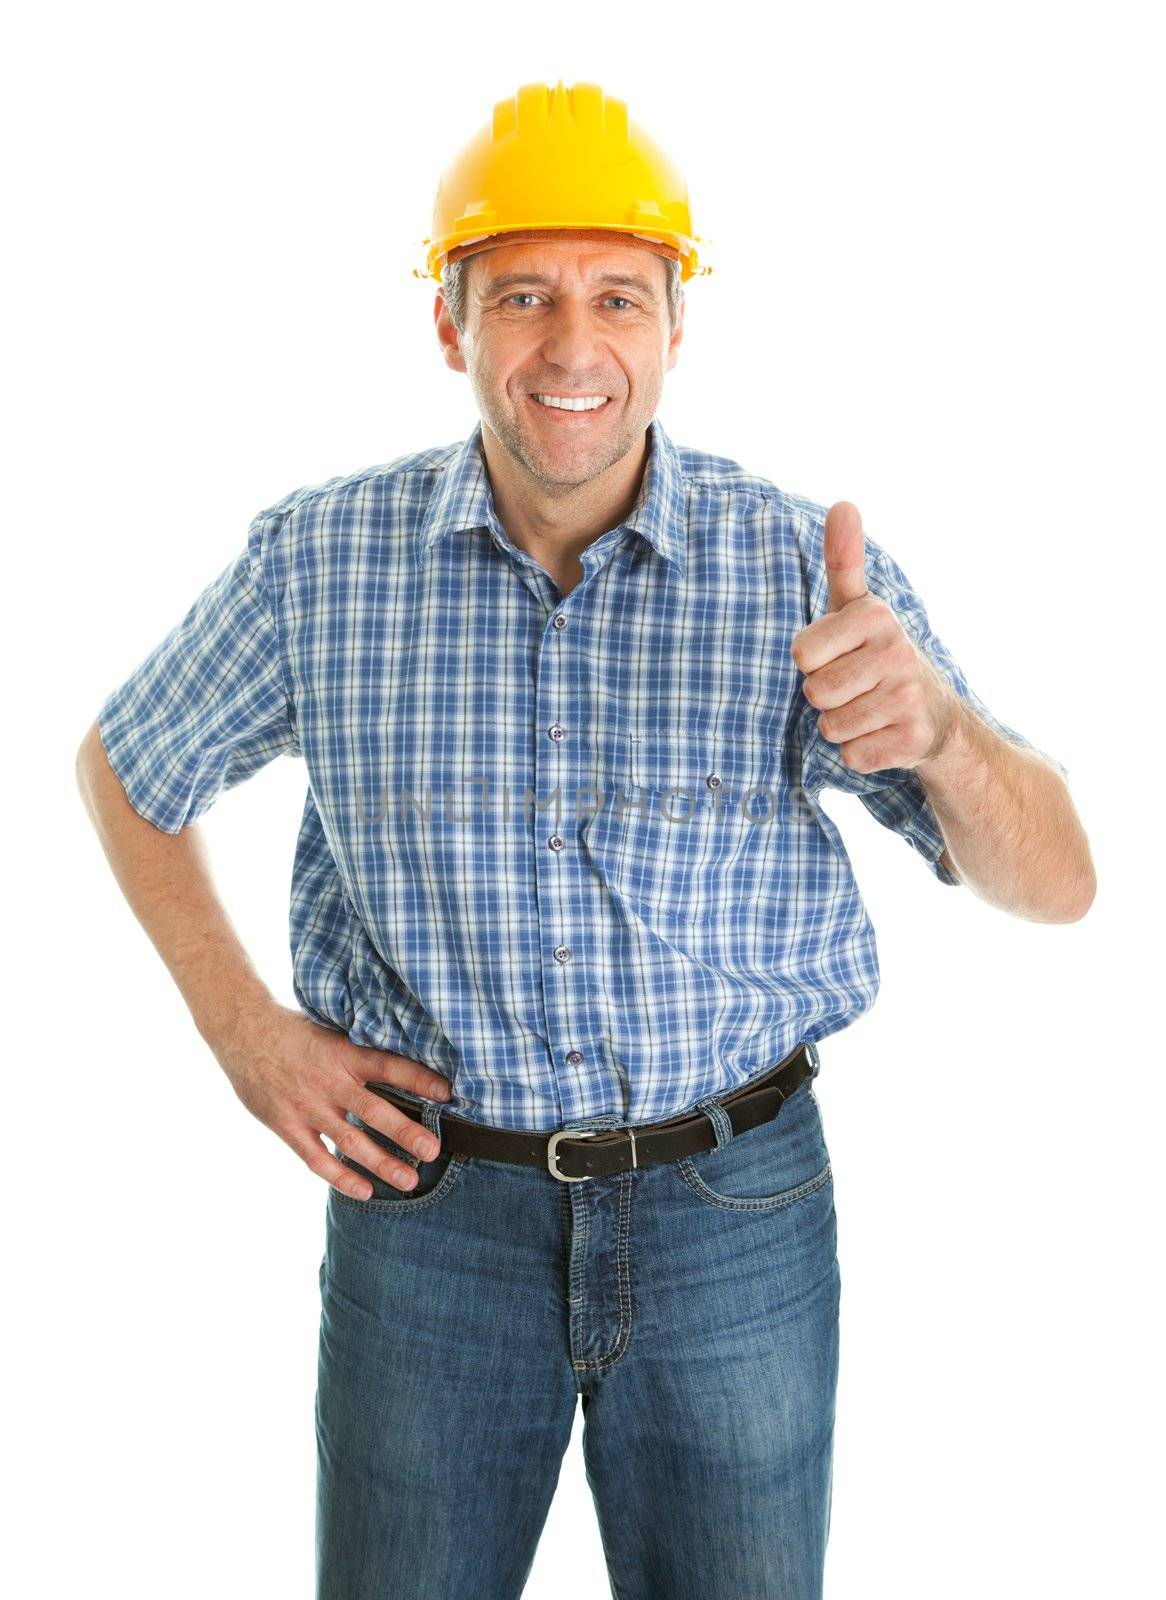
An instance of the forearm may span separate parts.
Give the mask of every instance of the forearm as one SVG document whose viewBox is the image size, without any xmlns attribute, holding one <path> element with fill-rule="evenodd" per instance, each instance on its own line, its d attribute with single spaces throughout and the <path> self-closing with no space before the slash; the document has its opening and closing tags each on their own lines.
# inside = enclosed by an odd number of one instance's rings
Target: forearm
<svg viewBox="0 0 1166 1600">
<path fill-rule="evenodd" d="M 131 909 L 156 948 L 188 1006 L 197 1028 L 214 1050 L 237 1035 L 256 1014 L 276 1003 L 245 951 L 214 888 L 202 830 L 195 823 L 172 835 L 162 832 L 135 811 L 108 760 L 95 722 L 77 753 L 77 780 L 81 795 L 117 881 Z"/>
<path fill-rule="evenodd" d="M 1089 909 L 1097 884 L 1088 841 L 1062 776 L 1038 755 L 1010 744 L 978 719 L 965 702 L 955 696 L 950 734 L 938 756 L 915 765 L 938 819 L 955 873 L 986 901 L 1017 916 L 1040 922 L 1076 921 Z"/>
</svg>

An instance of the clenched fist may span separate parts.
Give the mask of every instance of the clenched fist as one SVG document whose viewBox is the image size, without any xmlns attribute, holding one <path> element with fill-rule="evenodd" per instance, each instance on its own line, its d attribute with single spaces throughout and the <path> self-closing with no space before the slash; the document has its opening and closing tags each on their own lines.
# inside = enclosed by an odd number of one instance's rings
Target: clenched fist
<svg viewBox="0 0 1166 1600">
<path fill-rule="evenodd" d="M 810 704 L 821 711 L 817 725 L 823 738 L 840 746 L 841 760 L 855 772 L 913 767 L 940 754 L 952 732 L 957 712 L 957 696 L 907 634 L 890 606 L 867 590 L 864 577 L 864 538 L 860 514 L 853 504 L 841 500 L 830 507 L 823 532 L 829 601 L 827 613 L 796 633 L 791 645 L 792 658 L 804 676 L 802 690 Z"/>
</svg>

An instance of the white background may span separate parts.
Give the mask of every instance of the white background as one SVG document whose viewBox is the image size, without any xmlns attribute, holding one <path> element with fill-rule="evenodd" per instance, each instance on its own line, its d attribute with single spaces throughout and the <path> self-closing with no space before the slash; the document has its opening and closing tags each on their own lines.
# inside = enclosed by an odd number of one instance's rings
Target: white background
<svg viewBox="0 0 1166 1600">
<path fill-rule="evenodd" d="M 429 286 L 411 275 L 441 169 L 520 82 L 599 81 L 682 167 L 712 275 L 687 285 L 686 334 L 659 413 L 674 442 L 711 450 L 822 504 L 849 498 L 925 599 L 933 625 L 992 711 L 1065 763 L 1100 875 L 1094 909 L 1073 926 L 1027 924 L 934 879 L 920 858 L 849 797 L 827 793 L 879 935 L 884 987 L 871 1015 L 824 1043 L 818 1090 L 834 1165 L 844 1299 L 827 1597 L 1151 1596 L 1164 1581 L 1151 1527 L 1161 1503 L 1160 938 L 1162 296 L 1160 75 L 1147 5 L 817 5 L 750 8 L 277 6 L 45 6 L 10 27 L 5 80 L 6 295 L 8 868 L 7 1265 L 11 1561 L 24 1567 L 11 1593 L 58 1596 L 110 1583 L 123 1597 L 306 1597 L 312 1594 L 315 1366 L 325 1186 L 237 1100 L 111 876 L 74 786 L 73 755 L 98 706 L 241 547 L 252 515 L 293 488 L 465 437 L 476 419 L 468 382 L 440 361 Z M 301 763 L 281 760 L 223 799 L 203 822 L 223 898 L 266 980 L 291 1005 L 286 895 L 306 780 Z M 532 1599 L 609 1593 L 576 1429 L 526 1594 Z"/>
</svg>

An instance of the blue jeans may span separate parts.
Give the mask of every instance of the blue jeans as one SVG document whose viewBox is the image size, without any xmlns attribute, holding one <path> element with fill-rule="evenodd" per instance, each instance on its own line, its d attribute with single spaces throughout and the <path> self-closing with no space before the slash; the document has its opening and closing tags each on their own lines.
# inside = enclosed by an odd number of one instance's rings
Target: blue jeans
<svg viewBox="0 0 1166 1600">
<path fill-rule="evenodd" d="M 566 1184 L 541 1169 L 449 1153 L 419 1164 L 419 1185 L 408 1194 L 374 1178 L 374 1198 L 362 1202 L 329 1189 L 315 1417 L 318 1449 L 316 1532 L 317 1600 L 425 1600 L 471 1592 L 479 1600 L 518 1600 L 529 1575 L 581 1397 L 584 1455 L 613 1597 L 630 1600 L 820 1600 L 830 1516 L 840 1290 L 832 1175 L 818 1102 L 808 1078 L 769 1122 L 735 1136 L 718 1100 L 701 1102 L 718 1132 L 718 1147 L 679 1160 Z M 426 1125 L 439 1127 L 441 1107 L 425 1107 Z M 616 1125 L 595 1118 L 575 1128 Z"/>
</svg>

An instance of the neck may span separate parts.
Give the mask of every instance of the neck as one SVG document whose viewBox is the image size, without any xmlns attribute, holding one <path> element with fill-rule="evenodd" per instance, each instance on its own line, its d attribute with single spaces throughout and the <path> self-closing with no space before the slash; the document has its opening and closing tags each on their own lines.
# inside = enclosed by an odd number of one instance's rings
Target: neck
<svg viewBox="0 0 1166 1600">
<path fill-rule="evenodd" d="M 580 485 L 565 485 L 557 490 L 536 479 L 502 447 L 493 431 L 483 422 L 482 440 L 496 513 L 511 542 L 545 564 L 571 560 L 604 533 L 619 525 L 632 510 L 640 491 L 649 448 L 647 431 L 631 451 L 594 479 Z"/>
</svg>

